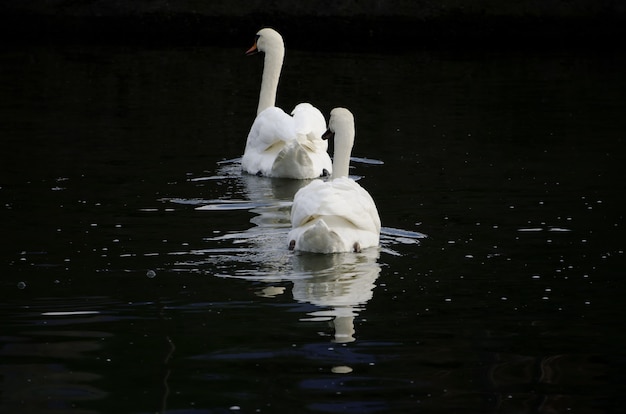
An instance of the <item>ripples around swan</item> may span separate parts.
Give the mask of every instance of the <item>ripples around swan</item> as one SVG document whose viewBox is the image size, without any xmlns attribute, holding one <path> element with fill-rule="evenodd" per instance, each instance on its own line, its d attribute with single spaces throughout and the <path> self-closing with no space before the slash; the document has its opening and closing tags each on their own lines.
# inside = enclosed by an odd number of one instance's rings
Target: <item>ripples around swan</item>
<svg viewBox="0 0 626 414">
<path fill-rule="evenodd" d="M 290 226 L 290 211 L 294 194 L 309 182 L 305 180 L 271 179 L 241 173 L 240 159 L 221 162 L 216 175 L 190 178 L 192 182 L 218 181 L 229 182 L 235 189 L 226 197 L 211 200 L 197 199 L 169 198 L 160 200 L 167 203 L 193 206 L 195 210 L 213 214 L 228 211 L 246 210 L 253 214 L 250 222 L 253 226 L 242 231 L 232 231 L 204 239 L 210 243 L 217 243 L 219 247 L 171 253 L 182 257 L 175 264 L 176 270 L 193 272 L 200 271 L 209 264 L 224 263 L 236 263 L 233 273 L 219 273 L 218 276 L 256 279 L 277 276 L 287 279 L 297 279 L 309 274 L 293 261 L 301 255 L 288 252 L 286 239 Z M 400 254 L 393 249 L 394 244 L 415 244 L 427 236 L 421 233 L 405 230 L 383 227 L 381 237 L 381 249 L 373 249 L 378 256 L 379 252 L 395 255 Z M 380 165 L 381 161 L 361 159 L 356 161 Z M 340 254 L 333 260 L 339 260 Z"/>
<path fill-rule="evenodd" d="M 265 297 L 275 297 L 289 291 L 297 302 L 312 304 L 319 308 L 309 312 L 303 320 L 330 320 L 335 329 L 334 342 L 350 342 L 354 340 L 354 318 L 362 307 L 372 298 L 375 282 L 381 270 L 380 255 L 401 255 L 393 247 L 398 244 L 416 244 L 427 235 L 412 231 L 383 227 L 381 237 L 381 247 L 366 249 L 360 253 L 324 255 L 288 251 L 286 242 L 290 224 L 290 211 L 294 194 L 309 181 L 282 179 L 270 179 L 241 173 L 239 159 L 222 162 L 215 176 L 189 178 L 191 182 L 221 181 L 234 181 L 236 190 L 230 197 L 212 200 L 171 198 L 161 200 L 172 204 L 193 205 L 195 210 L 215 215 L 225 211 L 249 210 L 253 215 L 250 221 L 253 226 L 243 231 L 231 231 L 204 240 L 219 245 L 200 250 L 170 252 L 179 257 L 172 267 L 178 272 L 212 272 L 217 277 L 243 279 L 262 283 L 256 288 L 256 294 Z M 352 161 L 381 165 L 382 161 L 357 158 Z"/>
</svg>

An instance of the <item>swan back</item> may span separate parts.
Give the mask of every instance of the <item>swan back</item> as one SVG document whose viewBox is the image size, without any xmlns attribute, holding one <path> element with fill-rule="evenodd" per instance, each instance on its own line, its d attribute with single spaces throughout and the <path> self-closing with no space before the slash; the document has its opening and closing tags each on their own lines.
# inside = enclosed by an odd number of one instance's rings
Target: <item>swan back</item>
<svg viewBox="0 0 626 414">
<path fill-rule="evenodd" d="M 301 188 L 295 195 L 291 213 L 292 228 L 288 236 L 291 249 L 320 253 L 351 252 L 378 245 L 381 225 L 379 215 L 374 202 L 369 193 L 353 180 L 346 177 L 343 177 L 329 181 L 315 180 L 305 187 Z"/>
<path fill-rule="evenodd" d="M 332 171 L 332 164 L 327 152 L 328 142 L 321 139 L 321 133 L 325 128 L 325 120 L 321 112 L 309 104 L 299 104 L 294 111 L 293 118 L 277 107 L 269 107 L 256 117 L 248 136 L 246 146 L 242 160 L 242 169 L 251 174 L 258 174 L 269 177 L 278 177 L 298 179 L 305 179 L 316 178 L 323 174 L 325 169 L 328 173 Z"/>
</svg>

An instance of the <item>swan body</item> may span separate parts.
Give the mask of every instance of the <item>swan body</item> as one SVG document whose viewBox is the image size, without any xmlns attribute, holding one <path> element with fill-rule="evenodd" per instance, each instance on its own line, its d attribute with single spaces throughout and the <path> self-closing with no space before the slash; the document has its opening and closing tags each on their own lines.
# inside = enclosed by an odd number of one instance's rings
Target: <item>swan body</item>
<svg viewBox="0 0 626 414">
<path fill-rule="evenodd" d="M 289 249 L 319 253 L 358 252 L 365 248 L 377 246 L 379 242 L 381 223 L 375 203 L 369 193 L 353 180 L 348 177 L 349 161 L 355 133 L 353 116 L 346 108 L 335 108 L 331 113 L 328 133 L 335 135 L 335 151 L 333 163 L 333 173 L 330 181 L 315 180 L 299 190 L 294 197 L 291 213 L 292 228 L 288 235 Z"/>
<path fill-rule="evenodd" d="M 289 115 L 275 105 L 277 89 L 284 56 L 284 46 L 282 37 L 273 29 L 266 28 L 259 31 L 254 46 L 245 53 L 250 54 L 258 51 L 265 52 L 264 67 L 257 115 L 248 135 L 242 161 L 242 168 L 247 173 L 271 177 L 278 177 L 298 179 L 308 179 L 330 174 L 332 170 L 332 163 L 327 152 L 328 143 L 320 138 L 326 129 L 326 120 L 319 110 L 308 103 L 299 103 Z"/>
</svg>

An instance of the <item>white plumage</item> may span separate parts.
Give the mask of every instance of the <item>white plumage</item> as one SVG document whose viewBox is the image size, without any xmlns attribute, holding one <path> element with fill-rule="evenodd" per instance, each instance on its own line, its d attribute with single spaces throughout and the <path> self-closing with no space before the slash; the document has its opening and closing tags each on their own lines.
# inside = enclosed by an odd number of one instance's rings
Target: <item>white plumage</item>
<svg viewBox="0 0 626 414">
<path fill-rule="evenodd" d="M 275 106 L 276 93 L 284 56 L 284 46 L 282 36 L 273 29 L 266 28 L 258 31 L 256 43 L 246 52 L 249 54 L 260 51 L 265 53 L 264 66 L 257 116 L 248 135 L 241 166 L 245 172 L 264 176 L 303 179 L 315 178 L 332 173 L 332 164 L 327 151 L 328 143 L 320 138 L 326 129 L 326 120 L 319 110 L 308 103 L 302 103 L 296 106 L 290 115 Z"/>
<path fill-rule="evenodd" d="M 335 108 L 331 113 L 329 124 L 329 132 L 335 135 L 335 149 L 332 179 L 328 181 L 316 180 L 299 190 L 295 195 L 291 213 L 292 229 L 288 236 L 290 249 L 320 253 L 328 253 L 358 251 L 367 247 L 378 246 L 381 224 L 378 212 L 372 197 L 357 183 L 348 177 L 349 161 L 355 133 L 353 115 L 346 108 Z"/>
</svg>

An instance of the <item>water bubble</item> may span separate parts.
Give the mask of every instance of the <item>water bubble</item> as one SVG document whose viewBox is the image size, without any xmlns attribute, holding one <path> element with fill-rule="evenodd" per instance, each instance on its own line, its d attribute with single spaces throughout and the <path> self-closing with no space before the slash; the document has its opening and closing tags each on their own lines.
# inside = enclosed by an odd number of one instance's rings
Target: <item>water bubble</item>
<svg viewBox="0 0 626 414">
<path fill-rule="evenodd" d="M 17 283 L 17 288 L 21 290 L 21 289 L 25 289 L 27 285 L 26 286 L 26 282 L 21 281 Z"/>
<path fill-rule="evenodd" d="M 153 270 L 148 270 L 146 274 L 147 277 L 150 278 L 154 278 L 156 276 L 156 272 Z"/>
</svg>

